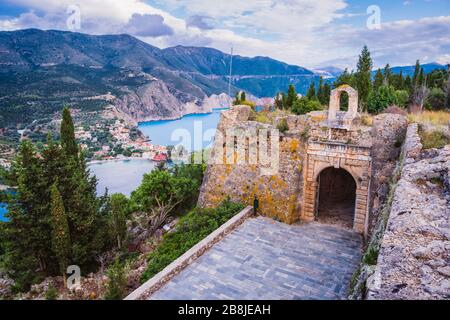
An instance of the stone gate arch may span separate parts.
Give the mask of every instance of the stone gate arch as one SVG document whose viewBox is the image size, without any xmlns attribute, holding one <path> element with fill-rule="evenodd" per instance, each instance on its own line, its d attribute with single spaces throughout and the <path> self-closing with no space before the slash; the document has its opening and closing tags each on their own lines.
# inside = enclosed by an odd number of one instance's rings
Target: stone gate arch
<svg viewBox="0 0 450 320">
<path fill-rule="evenodd" d="M 353 230 L 362 233 L 367 233 L 368 213 L 369 193 L 371 174 L 371 163 L 370 148 L 339 143 L 325 142 L 309 142 L 307 148 L 306 165 L 304 179 L 304 191 L 302 203 L 301 219 L 307 221 L 312 221 L 316 219 L 317 215 L 319 195 L 319 183 L 317 179 L 322 171 L 329 168 L 343 169 L 351 175 L 355 182 L 355 203 L 354 216 L 352 226 Z"/>
<path fill-rule="evenodd" d="M 330 223 L 349 228 L 353 228 L 355 213 L 355 206 L 357 185 L 357 181 L 353 175 L 342 167 L 338 168 L 331 166 L 329 166 L 317 173 L 317 177 L 316 180 L 318 184 L 317 189 L 315 215 L 315 219 L 323 223 Z"/>
</svg>

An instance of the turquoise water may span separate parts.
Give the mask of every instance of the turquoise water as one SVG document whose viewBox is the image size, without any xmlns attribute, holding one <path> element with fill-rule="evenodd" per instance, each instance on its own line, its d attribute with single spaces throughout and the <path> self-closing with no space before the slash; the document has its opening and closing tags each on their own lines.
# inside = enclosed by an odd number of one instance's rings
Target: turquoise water
<svg viewBox="0 0 450 320">
<path fill-rule="evenodd" d="M 7 207 L 6 203 L 0 203 L 0 221 L 7 221 L 6 217 L 5 219 L 5 215 L 7 212 Z M 12 191 L 8 191 L 7 189 L 6 193 L 12 193 Z"/>
<path fill-rule="evenodd" d="M 215 130 L 220 119 L 221 112 L 227 109 L 213 109 L 213 113 L 203 114 L 194 114 L 188 115 L 176 120 L 165 120 L 145 122 L 139 123 L 139 129 L 147 136 L 148 136 L 153 144 L 166 146 L 173 145 L 183 145 L 184 148 L 189 151 L 198 151 L 207 148 L 211 146 L 215 131 Z"/>
<path fill-rule="evenodd" d="M 5 215 L 7 211 L 6 204 L 2 203 L 0 203 L 0 221 L 6 221 L 6 218 L 3 216 Z"/>
<path fill-rule="evenodd" d="M 107 187 L 109 194 L 117 193 L 121 193 L 129 196 L 133 190 L 135 190 L 141 183 L 143 175 L 153 170 L 156 165 L 156 163 L 150 160 L 142 159 L 134 159 L 130 160 L 110 161 L 89 164 L 89 168 L 94 175 L 98 178 L 97 193 L 99 195 L 103 195 Z"/>
<path fill-rule="evenodd" d="M 213 109 L 213 112 L 208 114 L 194 114 L 188 115 L 176 120 L 168 120 L 145 122 L 139 124 L 139 129 L 147 136 L 151 139 L 152 143 L 165 146 L 181 144 L 189 151 L 196 151 L 208 147 L 212 142 L 217 125 L 220 119 L 220 112 L 227 109 Z M 97 192 L 98 196 L 104 194 L 106 188 L 108 188 L 108 193 L 122 193 L 128 196 L 140 185 L 143 175 L 153 170 L 156 165 L 153 161 L 142 159 L 133 159 L 131 160 L 109 161 L 89 164 L 89 168 L 92 174 L 96 175 L 98 179 Z M 6 208 L 0 202 L 0 220 L 4 219 L 4 215 Z"/>
<path fill-rule="evenodd" d="M 176 120 L 165 120 L 139 123 L 139 128 L 144 134 L 150 138 L 153 144 L 167 146 L 181 144 L 189 151 L 196 151 L 209 146 L 212 142 L 217 125 L 220 119 L 220 114 L 224 109 L 213 109 L 213 112 L 208 114 L 194 114 L 188 115 Z M 116 193 L 122 193 L 128 196 L 134 190 L 140 185 L 143 175 L 151 171 L 157 165 L 153 161 L 141 159 L 131 159 L 133 160 L 116 161 L 112 161 L 90 164 L 89 167 L 92 173 L 96 175 L 98 179 L 97 194 L 102 195 L 107 187 L 109 194 Z"/>
</svg>

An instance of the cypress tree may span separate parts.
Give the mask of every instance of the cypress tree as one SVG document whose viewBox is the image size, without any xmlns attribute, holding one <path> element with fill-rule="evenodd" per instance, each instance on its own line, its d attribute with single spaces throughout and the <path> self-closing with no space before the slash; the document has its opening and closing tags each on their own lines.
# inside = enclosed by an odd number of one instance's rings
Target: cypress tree
<svg viewBox="0 0 450 320">
<path fill-rule="evenodd" d="M 401 69 L 400 72 L 398 76 L 398 80 L 396 88 L 398 90 L 403 90 L 404 88 L 404 82 L 403 73 Z"/>
<path fill-rule="evenodd" d="M 314 81 L 310 84 L 307 94 L 307 98 L 310 100 L 315 99 L 316 97 L 315 83 Z"/>
<path fill-rule="evenodd" d="M 286 100 L 286 105 L 287 109 L 291 109 L 294 103 L 297 99 L 297 94 L 294 85 L 290 84 L 292 85 L 289 85 L 288 92 Z"/>
<path fill-rule="evenodd" d="M 367 111 L 367 107 L 368 97 L 370 93 L 372 84 L 371 82 L 372 60 L 367 46 L 365 45 L 359 57 L 359 60 L 357 65 L 356 80 L 357 88 L 359 95 L 359 101 L 360 105 L 364 111 Z"/>
<path fill-rule="evenodd" d="M 126 237 L 127 230 L 126 219 L 126 214 L 127 198 L 122 194 L 112 194 L 110 200 L 111 215 L 110 220 L 110 231 L 113 237 L 116 239 L 118 248 L 121 249 L 124 241 Z"/>
<path fill-rule="evenodd" d="M 61 145 L 64 152 L 66 156 L 71 157 L 78 158 L 78 149 L 77 144 L 75 139 L 74 126 L 72 118 L 69 109 L 66 107 L 64 107 L 62 115 L 62 120 L 60 133 L 61 135 Z"/>
<path fill-rule="evenodd" d="M 242 101 L 246 101 L 246 93 L 243 91 L 242 91 L 240 99 Z"/>
<path fill-rule="evenodd" d="M 281 94 L 281 98 L 283 109 L 288 110 L 286 109 L 290 109 L 289 108 L 287 104 L 287 97 L 285 93 L 284 92 Z"/>
<path fill-rule="evenodd" d="M 416 62 L 414 74 L 412 81 L 412 86 L 414 86 L 414 87 L 418 85 L 419 76 L 421 68 L 420 61 L 421 60 L 417 60 Z"/>
<path fill-rule="evenodd" d="M 66 270 L 70 260 L 71 245 L 69 227 L 68 222 L 62 198 L 57 188 L 57 184 L 56 183 L 51 186 L 51 218 L 52 240 L 52 247 L 58 261 L 59 269 L 64 279 L 64 284 L 66 287 Z"/>
<path fill-rule="evenodd" d="M 32 143 L 25 139 L 20 145 L 18 154 L 12 165 L 11 185 L 15 187 L 16 193 L 7 199 L 8 206 L 7 221 L 5 225 L 5 233 L 2 245 L 5 251 L 2 257 L 3 267 L 16 282 L 16 286 L 20 289 L 28 288 L 35 278 L 45 273 L 51 266 L 50 258 L 51 254 L 49 225 L 46 216 L 48 209 L 48 200 L 43 177 L 41 162 Z"/>
<path fill-rule="evenodd" d="M 379 90 L 377 89 L 383 85 L 383 80 L 384 80 L 382 72 L 380 68 L 377 71 L 377 72 L 374 79 L 374 90 Z"/>
<path fill-rule="evenodd" d="M 420 68 L 420 72 L 417 80 L 417 85 L 420 86 L 424 85 L 425 83 L 425 78 L 424 69 L 422 68 Z"/>
<path fill-rule="evenodd" d="M 319 101 L 322 105 L 324 105 L 326 104 L 326 100 L 325 89 L 323 82 L 323 77 L 320 77 L 318 90 L 317 95 L 317 97 Z"/>
<path fill-rule="evenodd" d="M 322 103 L 324 105 L 329 105 L 329 101 L 331 93 L 331 88 L 330 84 L 326 83 L 325 82 L 323 91 L 324 99 Z"/>
<path fill-rule="evenodd" d="M 412 80 L 410 76 L 411 75 L 407 75 L 404 82 L 404 86 L 405 90 L 409 91 L 410 93 L 412 90 Z"/>
<path fill-rule="evenodd" d="M 91 176 L 84 155 L 78 149 L 73 131 L 73 122 L 69 111 L 66 107 L 63 112 L 63 120 L 61 126 L 61 139 L 62 153 L 60 162 L 61 164 L 61 174 L 59 177 L 59 191 L 63 199 L 69 223 L 70 237 L 72 244 L 72 261 L 79 266 L 92 262 L 97 252 L 103 248 L 104 244 L 97 235 L 102 233 L 106 227 L 106 223 L 100 214 L 100 202 L 96 195 L 96 187 L 97 181 L 95 176 Z"/>
</svg>

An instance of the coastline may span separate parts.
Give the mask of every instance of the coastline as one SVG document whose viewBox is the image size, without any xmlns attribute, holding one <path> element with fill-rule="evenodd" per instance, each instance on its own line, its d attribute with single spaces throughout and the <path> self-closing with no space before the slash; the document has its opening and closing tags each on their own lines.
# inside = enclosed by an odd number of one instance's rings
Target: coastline
<svg viewBox="0 0 450 320">
<path fill-rule="evenodd" d="M 224 107 L 219 107 L 217 108 L 213 108 L 209 111 L 201 112 L 197 112 L 187 113 L 183 115 L 175 117 L 168 117 L 156 119 L 154 118 L 149 118 L 145 120 L 143 120 L 137 121 L 137 126 L 139 126 L 141 124 L 149 122 L 164 121 L 170 121 L 179 120 L 185 117 L 193 115 L 205 115 L 214 113 L 214 111 L 221 110 L 226 110 L 230 109 L 229 107 L 223 108 Z"/>
<path fill-rule="evenodd" d="M 151 159 L 148 159 L 140 157 L 124 157 L 122 158 L 107 159 L 101 160 L 92 160 L 87 162 L 87 164 L 88 166 L 94 164 L 99 164 L 111 162 L 127 161 L 138 160 L 145 160 L 151 162 L 157 163 L 158 162 Z"/>
</svg>

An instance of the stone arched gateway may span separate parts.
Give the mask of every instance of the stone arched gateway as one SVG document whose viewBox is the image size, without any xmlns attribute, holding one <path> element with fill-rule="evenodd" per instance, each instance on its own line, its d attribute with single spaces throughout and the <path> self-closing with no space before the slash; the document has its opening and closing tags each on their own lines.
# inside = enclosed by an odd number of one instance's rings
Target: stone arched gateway
<svg viewBox="0 0 450 320">
<path fill-rule="evenodd" d="M 319 203 L 319 186 L 318 175 L 325 169 L 331 167 L 338 169 L 343 169 L 349 173 L 353 177 L 356 184 L 356 190 L 355 209 L 353 221 L 353 229 L 358 232 L 365 234 L 368 220 L 368 211 L 371 164 L 370 148 L 339 143 L 327 142 L 310 142 L 307 147 L 306 168 L 306 172 L 304 178 L 304 194 L 302 208 L 301 219 L 308 221 L 316 220 Z"/>
</svg>

